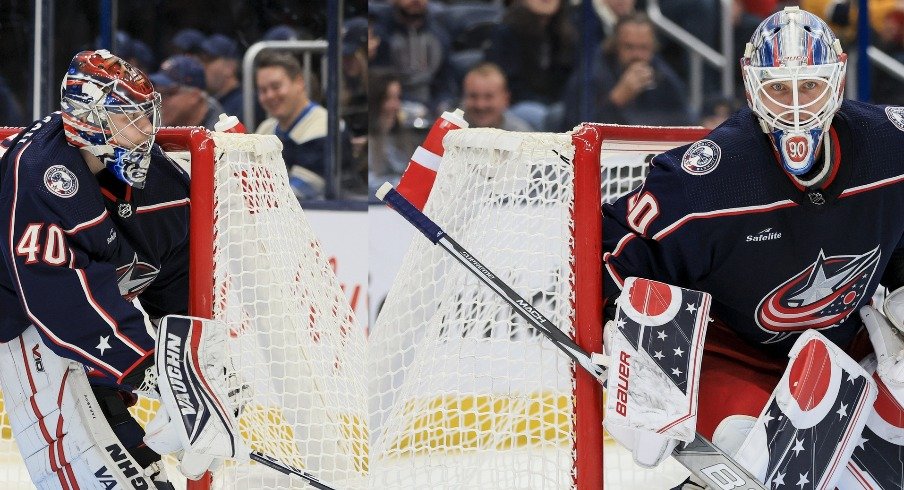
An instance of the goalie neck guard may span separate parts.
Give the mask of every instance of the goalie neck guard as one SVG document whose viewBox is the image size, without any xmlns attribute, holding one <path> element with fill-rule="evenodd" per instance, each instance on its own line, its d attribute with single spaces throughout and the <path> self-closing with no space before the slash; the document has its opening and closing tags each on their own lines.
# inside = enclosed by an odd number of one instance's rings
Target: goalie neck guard
<svg viewBox="0 0 904 490">
<path fill-rule="evenodd" d="M 785 170 L 795 176 L 802 176 L 812 169 L 821 142 L 843 100 L 844 79 L 846 68 L 846 56 L 842 51 L 840 43 L 825 22 L 814 15 L 795 7 L 788 7 L 762 21 L 746 47 L 741 63 L 748 104 L 757 116 L 763 131 L 769 135 Z"/>
<path fill-rule="evenodd" d="M 108 170 L 119 179 L 134 187 L 143 188 L 150 161 L 150 153 L 160 121 L 160 97 L 145 74 L 128 63 L 105 50 L 79 52 L 72 60 L 62 83 L 61 90 L 62 117 L 66 139 L 70 145 L 87 151 L 99 158 Z"/>
</svg>

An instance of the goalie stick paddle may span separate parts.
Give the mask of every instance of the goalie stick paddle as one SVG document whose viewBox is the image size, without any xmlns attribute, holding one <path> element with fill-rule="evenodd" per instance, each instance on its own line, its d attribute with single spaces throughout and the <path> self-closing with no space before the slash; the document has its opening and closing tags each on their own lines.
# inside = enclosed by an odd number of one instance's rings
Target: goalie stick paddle
<svg viewBox="0 0 904 490">
<path fill-rule="evenodd" d="M 438 225 L 413 205 L 387 182 L 375 194 L 413 225 L 432 243 L 441 247 L 504 300 L 521 316 L 571 359 L 591 374 L 605 388 L 607 369 L 593 361 L 588 353 L 508 285 L 453 239 Z M 707 483 L 713 489 L 767 490 L 765 486 L 726 454 L 697 432 L 694 441 L 676 447 L 671 455 L 696 476 Z"/>
<path fill-rule="evenodd" d="M 313 476 L 294 467 L 281 462 L 265 454 L 253 450 L 249 455 L 250 459 L 258 462 L 283 473 L 287 475 L 296 475 L 304 479 L 312 486 L 320 490 L 336 490 L 336 489 L 322 482 Z"/>
</svg>

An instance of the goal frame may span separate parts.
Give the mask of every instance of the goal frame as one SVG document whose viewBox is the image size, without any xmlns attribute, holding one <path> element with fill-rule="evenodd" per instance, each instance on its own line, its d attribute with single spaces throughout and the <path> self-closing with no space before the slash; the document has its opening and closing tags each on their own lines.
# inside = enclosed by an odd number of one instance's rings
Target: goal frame
<svg viewBox="0 0 904 490">
<path fill-rule="evenodd" d="M 601 158 L 607 140 L 687 143 L 702 138 L 710 131 L 699 127 L 624 126 L 605 124 L 585 123 L 573 130 L 572 141 L 575 149 L 574 162 L 574 202 L 573 217 L 574 258 L 572 269 L 575 285 L 582 285 L 575 288 L 575 342 L 589 352 L 602 352 L 603 321 L 602 230 Z M 575 430 L 577 434 L 575 465 L 578 490 L 600 489 L 604 487 L 604 445 L 602 388 L 593 377 L 582 369 L 575 369 Z"/>
</svg>

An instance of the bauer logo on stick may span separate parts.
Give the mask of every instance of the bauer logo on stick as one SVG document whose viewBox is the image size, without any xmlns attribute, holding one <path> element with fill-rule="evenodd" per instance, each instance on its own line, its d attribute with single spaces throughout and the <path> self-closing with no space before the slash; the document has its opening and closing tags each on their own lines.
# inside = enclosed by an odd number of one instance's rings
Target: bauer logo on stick
<svg viewBox="0 0 904 490">
<path fill-rule="evenodd" d="M 690 174 L 695 175 L 704 175 L 713 171 L 717 166 L 721 157 L 721 149 L 715 142 L 708 140 L 701 140 L 690 146 L 683 156 L 681 164 L 683 169 Z"/>
</svg>

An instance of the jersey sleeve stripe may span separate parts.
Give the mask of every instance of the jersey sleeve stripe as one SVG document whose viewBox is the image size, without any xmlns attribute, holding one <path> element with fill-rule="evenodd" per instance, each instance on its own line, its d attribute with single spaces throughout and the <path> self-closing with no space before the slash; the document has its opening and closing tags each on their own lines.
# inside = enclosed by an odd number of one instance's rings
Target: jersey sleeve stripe
<svg viewBox="0 0 904 490">
<path fill-rule="evenodd" d="M 664 228 L 657 233 L 653 235 L 653 239 L 659 241 L 663 239 L 675 231 L 688 222 L 697 219 L 706 219 L 745 214 L 753 214 L 773 211 L 781 208 L 796 206 L 797 204 L 790 200 L 781 200 L 773 203 L 762 205 L 733 208 L 697 213 L 691 213 L 683 217 L 679 220 Z"/>
<path fill-rule="evenodd" d="M 105 209 L 99 216 L 88 221 L 79 224 L 72 228 L 63 231 L 68 235 L 72 235 L 91 227 L 92 227 L 100 223 L 108 216 L 108 212 Z"/>
<path fill-rule="evenodd" d="M 120 371 L 107 363 L 96 358 L 77 346 L 63 341 L 50 330 L 33 314 L 23 293 L 20 297 L 25 313 L 35 326 L 40 329 L 46 338 L 61 347 L 77 353 L 82 357 L 88 359 L 117 377 L 121 375 Z M 18 153 L 14 162 L 13 183 L 14 190 L 12 204 L 10 209 L 9 242 L 10 263 L 15 281 L 20 292 L 23 288 L 16 263 L 14 240 L 15 233 L 17 202 L 18 197 L 20 160 L 22 153 L 33 143 L 29 141 Z"/>
<path fill-rule="evenodd" d="M 84 271 L 79 269 L 75 269 L 86 298 L 88 302 L 97 313 L 111 328 L 115 336 L 121 341 L 141 356 L 145 356 L 147 352 L 137 345 L 127 336 L 120 332 L 118 323 L 95 299 L 88 284 L 88 280 Z"/>
<path fill-rule="evenodd" d="M 163 209 L 181 206 L 189 204 L 190 200 L 189 198 L 185 198 L 174 201 L 165 202 L 151 205 L 137 207 L 136 212 L 141 213 L 157 211 Z"/>
<path fill-rule="evenodd" d="M 904 181 L 904 175 L 899 175 L 897 176 L 891 177 L 871 183 L 853 187 L 844 190 L 839 196 L 840 198 L 847 197 L 893 184 Z"/>
</svg>

